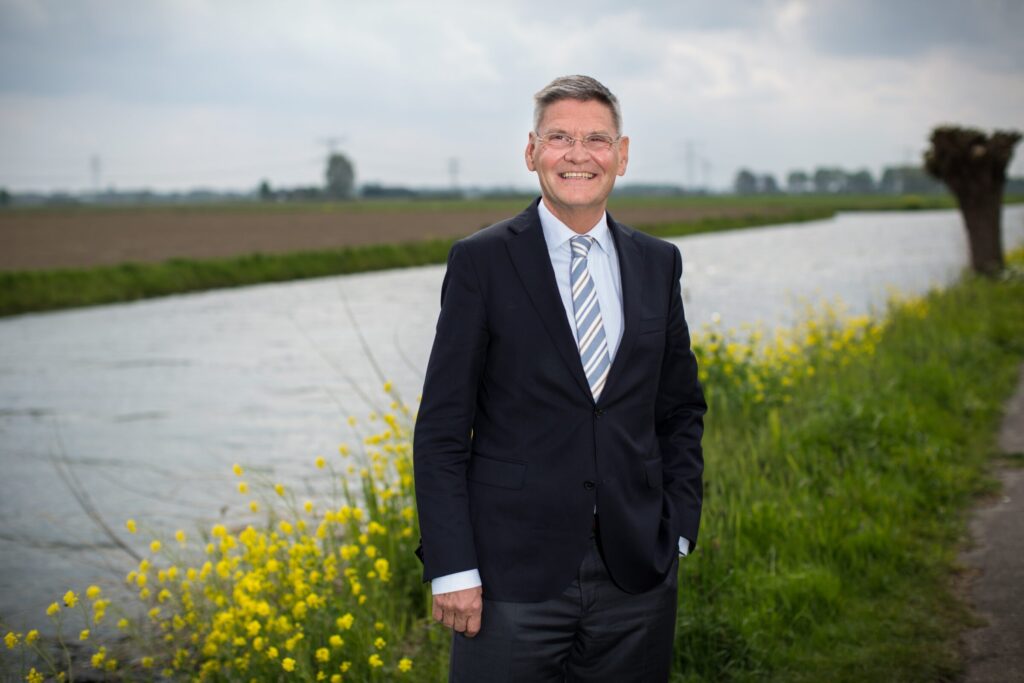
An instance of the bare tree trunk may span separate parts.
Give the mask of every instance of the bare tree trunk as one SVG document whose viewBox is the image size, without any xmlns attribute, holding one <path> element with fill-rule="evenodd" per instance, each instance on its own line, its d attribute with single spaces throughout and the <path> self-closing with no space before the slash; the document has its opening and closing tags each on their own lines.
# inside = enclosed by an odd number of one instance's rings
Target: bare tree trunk
<svg viewBox="0 0 1024 683">
<path fill-rule="evenodd" d="M 1002 194 L 1001 187 L 999 192 L 994 193 L 974 194 L 957 197 L 968 235 L 968 241 L 972 268 L 975 272 L 990 276 L 998 274 L 1004 267 L 1004 256 L 1001 223 L 1002 213 Z"/>
<path fill-rule="evenodd" d="M 997 131 L 990 136 L 978 130 L 953 126 L 935 128 L 931 136 L 931 147 L 925 155 L 925 167 L 928 172 L 945 183 L 957 198 L 967 231 L 972 266 L 975 272 L 989 276 L 997 275 L 1004 267 L 1001 221 L 1002 213 L 1002 198 L 1006 177 L 1006 169 L 1012 157 L 1014 147 L 1022 136 L 1014 131 Z"/>
</svg>

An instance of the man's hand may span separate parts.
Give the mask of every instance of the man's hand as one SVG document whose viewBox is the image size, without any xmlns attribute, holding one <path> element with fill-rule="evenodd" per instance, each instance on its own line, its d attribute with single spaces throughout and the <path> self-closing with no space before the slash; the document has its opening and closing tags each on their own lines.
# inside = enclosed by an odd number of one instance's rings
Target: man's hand
<svg viewBox="0 0 1024 683">
<path fill-rule="evenodd" d="M 455 631 L 463 633 L 468 637 L 474 637 L 480 630 L 482 614 L 482 587 L 478 586 L 472 588 L 446 593 L 438 594 L 433 596 L 433 618 Z"/>
</svg>

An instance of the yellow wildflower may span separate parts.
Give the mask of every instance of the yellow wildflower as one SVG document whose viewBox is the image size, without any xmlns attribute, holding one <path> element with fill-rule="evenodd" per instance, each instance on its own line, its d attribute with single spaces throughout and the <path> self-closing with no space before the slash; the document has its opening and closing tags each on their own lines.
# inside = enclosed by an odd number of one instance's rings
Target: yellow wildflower
<svg viewBox="0 0 1024 683">
<path fill-rule="evenodd" d="M 274 489 L 278 496 L 284 497 L 285 493 L 285 487 L 279 483 L 274 485 Z"/>
<path fill-rule="evenodd" d="M 344 644 L 344 639 L 339 635 L 335 634 L 329 637 L 329 643 L 331 647 L 338 648 L 342 647 Z"/>
<path fill-rule="evenodd" d="M 243 481 L 238 484 L 238 492 L 242 494 L 246 494 L 248 492 L 249 488 L 247 483 Z"/>
<path fill-rule="evenodd" d="M 398 668 L 400 672 L 405 673 L 411 670 L 413 663 L 411 659 L 404 656 L 398 663 Z"/>
<path fill-rule="evenodd" d="M 331 683 L 343 683 L 342 675 L 338 674 L 333 674 L 330 679 Z"/>
<path fill-rule="evenodd" d="M 79 636 L 79 640 L 84 641 L 88 640 L 90 633 L 89 629 L 85 629 L 80 632 Z"/>
<path fill-rule="evenodd" d="M 315 655 L 317 661 L 324 663 L 328 662 L 330 659 L 330 651 L 326 648 L 317 648 Z"/>
<path fill-rule="evenodd" d="M 386 641 L 381 637 L 375 638 L 374 644 L 375 648 L 379 649 L 383 649 L 386 645 Z"/>
<path fill-rule="evenodd" d="M 144 656 L 141 660 L 141 666 L 144 668 L 152 668 L 154 665 L 154 658 L 150 656 Z"/>
<path fill-rule="evenodd" d="M 38 640 L 39 636 L 39 631 L 34 629 L 28 632 L 25 637 L 25 642 L 28 644 L 33 644 Z"/>
<path fill-rule="evenodd" d="M 161 542 L 158 540 L 153 540 L 150 545 L 151 552 L 155 554 L 159 552 L 162 546 Z"/>
<path fill-rule="evenodd" d="M 175 532 L 175 538 L 180 545 L 185 545 L 187 541 L 187 537 L 185 532 L 180 529 Z"/>
<path fill-rule="evenodd" d="M 326 465 L 326 461 L 324 457 L 318 456 L 315 461 L 315 464 L 318 469 L 323 469 Z"/>
<path fill-rule="evenodd" d="M 63 601 L 65 605 L 70 608 L 75 607 L 78 603 L 78 598 L 75 592 L 68 590 L 63 597 Z"/>
<path fill-rule="evenodd" d="M 121 618 L 117 623 L 117 627 L 121 630 L 126 630 L 129 626 L 129 621 L 125 618 Z"/>
<path fill-rule="evenodd" d="M 49 605 L 45 613 L 49 616 L 53 616 L 60 611 L 60 605 L 55 602 Z"/>
<path fill-rule="evenodd" d="M 17 634 L 13 632 L 8 632 L 4 639 L 6 645 L 8 649 L 14 649 L 19 643 L 19 638 Z"/>
<path fill-rule="evenodd" d="M 259 511 L 259 505 L 257 501 L 253 500 L 249 502 L 249 507 L 252 512 L 255 513 Z"/>
<path fill-rule="evenodd" d="M 137 532 L 137 525 L 134 519 L 129 519 L 124 523 L 129 533 L 134 534 Z"/>
<path fill-rule="evenodd" d="M 101 646 L 96 653 L 92 655 L 91 660 L 91 664 L 93 668 L 100 668 L 102 667 L 106 657 L 106 648 Z"/>
<path fill-rule="evenodd" d="M 276 659 L 279 655 L 278 649 L 272 646 L 267 649 L 267 657 L 270 659 Z"/>
<path fill-rule="evenodd" d="M 237 463 L 232 465 L 232 470 L 235 475 L 241 477 L 245 473 L 241 465 Z"/>
<path fill-rule="evenodd" d="M 39 672 L 33 667 L 32 667 L 27 675 L 25 680 L 29 683 L 44 683 L 45 678 L 43 674 Z"/>
<path fill-rule="evenodd" d="M 308 500 L 304 502 L 304 508 L 307 514 L 309 514 L 313 512 L 314 505 L 312 501 Z"/>
<path fill-rule="evenodd" d="M 90 585 L 87 589 L 86 594 L 89 599 L 94 600 L 101 594 L 101 590 L 98 586 L 94 585 Z"/>
<path fill-rule="evenodd" d="M 286 671 L 290 672 L 294 671 L 295 667 L 295 660 L 291 658 L 286 658 L 282 660 L 282 668 Z"/>
<path fill-rule="evenodd" d="M 379 655 L 375 653 L 369 656 L 368 662 L 371 667 L 376 668 L 383 666 L 383 661 Z"/>
<path fill-rule="evenodd" d="M 342 616 L 337 618 L 336 623 L 337 627 L 342 630 L 350 630 L 352 627 L 355 620 L 354 616 L 350 613 L 346 613 L 346 614 Z"/>
</svg>

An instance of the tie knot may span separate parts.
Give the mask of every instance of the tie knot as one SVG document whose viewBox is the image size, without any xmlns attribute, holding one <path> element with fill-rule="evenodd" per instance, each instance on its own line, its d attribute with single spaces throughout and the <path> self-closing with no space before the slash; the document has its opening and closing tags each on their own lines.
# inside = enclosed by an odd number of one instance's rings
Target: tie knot
<svg viewBox="0 0 1024 683">
<path fill-rule="evenodd" d="M 577 236 L 570 239 L 574 258 L 576 257 L 586 258 L 590 250 L 594 243 L 594 239 L 589 236 Z"/>
</svg>

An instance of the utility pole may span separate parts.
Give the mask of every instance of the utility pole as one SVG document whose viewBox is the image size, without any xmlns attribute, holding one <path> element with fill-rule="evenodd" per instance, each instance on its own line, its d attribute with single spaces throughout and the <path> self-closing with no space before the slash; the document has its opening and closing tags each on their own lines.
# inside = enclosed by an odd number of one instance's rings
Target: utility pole
<svg viewBox="0 0 1024 683">
<path fill-rule="evenodd" d="M 451 188 L 454 192 L 458 192 L 459 187 L 458 178 L 460 167 L 459 159 L 455 157 L 451 157 L 448 161 L 448 171 L 450 179 Z"/>
<path fill-rule="evenodd" d="M 99 154 L 93 154 L 90 158 L 90 172 L 91 182 L 94 198 L 99 196 L 101 184 L 101 160 Z"/>
<path fill-rule="evenodd" d="M 686 162 L 687 172 L 687 190 L 693 192 L 695 189 L 694 162 L 694 141 L 689 139 L 685 143 Z"/>
<path fill-rule="evenodd" d="M 337 151 L 339 145 L 345 142 L 348 136 L 329 136 L 318 139 L 318 142 L 326 146 L 327 148 L 328 156 L 334 155 Z"/>
</svg>

